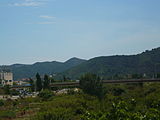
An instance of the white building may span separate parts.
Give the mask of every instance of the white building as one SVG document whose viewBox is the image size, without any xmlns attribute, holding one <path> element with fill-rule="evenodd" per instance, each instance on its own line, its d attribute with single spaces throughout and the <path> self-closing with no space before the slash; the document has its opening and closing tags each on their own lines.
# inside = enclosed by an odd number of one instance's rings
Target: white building
<svg viewBox="0 0 160 120">
<path fill-rule="evenodd" d="M 12 72 L 2 71 L 0 73 L 0 81 L 1 83 L 0 84 L 2 84 L 2 86 L 7 85 L 11 85 L 12 87 L 13 83 L 13 73 Z"/>
</svg>

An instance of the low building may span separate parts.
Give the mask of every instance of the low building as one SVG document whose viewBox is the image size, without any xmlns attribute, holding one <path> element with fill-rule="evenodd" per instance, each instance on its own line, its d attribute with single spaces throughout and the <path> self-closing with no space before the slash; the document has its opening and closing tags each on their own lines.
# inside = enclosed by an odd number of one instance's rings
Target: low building
<svg viewBox="0 0 160 120">
<path fill-rule="evenodd" d="M 13 82 L 17 85 L 21 85 L 19 86 L 28 84 L 30 83 L 22 80 L 18 80 L 20 81 L 15 81 Z"/>
</svg>

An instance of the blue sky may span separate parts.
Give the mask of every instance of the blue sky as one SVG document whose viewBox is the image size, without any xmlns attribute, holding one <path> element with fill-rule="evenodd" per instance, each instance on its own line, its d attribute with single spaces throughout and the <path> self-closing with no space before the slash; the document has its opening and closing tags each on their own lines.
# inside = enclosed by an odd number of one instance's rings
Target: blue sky
<svg viewBox="0 0 160 120">
<path fill-rule="evenodd" d="M 88 59 L 98 56 L 120 55 L 129 54 L 134 54 L 139 53 L 148 49 L 160 47 L 160 6 L 159 8 L 160 2 L 159 0 L 0 0 L 0 53 L 1 57 L 0 60 L 0 64 L 8 64 L 21 63 L 30 64 L 39 61 L 64 61 L 72 57 L 77 57 L 81 58 Z"/>
</svg>

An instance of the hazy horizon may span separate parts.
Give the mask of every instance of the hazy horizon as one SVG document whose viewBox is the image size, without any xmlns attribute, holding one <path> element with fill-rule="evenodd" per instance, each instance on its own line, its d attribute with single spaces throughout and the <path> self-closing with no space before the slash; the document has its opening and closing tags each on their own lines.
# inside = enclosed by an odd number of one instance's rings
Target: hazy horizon
<svg viewBox="0 0 160 120">
<path fill-rule="evenodd" d="M 127 0 L 107 0 L 59 0 L 5 0 L 0 2 L 0 14 L 1 12 L 0 21 L 0 55 L 1 53 L 0 65 L 9 65 L 18 63 L 23 64 L 32 64 L 36 62 L 53 61 L 58 61 L 63 62 L 73 57 L 76 57 L 82 59 L 88 59 L 100 56 L 123 55 L 131 55 L 140 53 L 146 50 L 150 50 L 154 48 L 160 47 L 160 16 L 158 15 L 160 11 L 159 5 L 160 1 L 154 0 L 133 0 L 135 1 Z"/>
</svg>

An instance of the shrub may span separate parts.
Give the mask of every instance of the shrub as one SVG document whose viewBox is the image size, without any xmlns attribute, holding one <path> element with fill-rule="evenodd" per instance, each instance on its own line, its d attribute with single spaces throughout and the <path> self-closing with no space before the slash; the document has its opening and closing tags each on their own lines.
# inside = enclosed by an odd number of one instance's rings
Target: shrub
<svg viewBox="0 0 160 120">
<path fill-rule="evenodd" d="M 44 100 L 48 100 L 50 98 L 54 95 L 52 91 L 46 89 L 46 90 L 41 91 L 38 95 L 38 96 Z"/>
<path fill-rule="evenodd" d="M 5 85 L 3 89 L 4 89 L 4 93 L 8 95 L 9 93 L 10 95 L 10 86 L 9 85 Z"/>
<path fill-rule="evenodd" d="M 121 94 L 125 92 L 126 91 L 121 88 L 114 88 L 113 91 L 113 95 L 118 96 L 123 95 Z"/>
<path fill-rule="evenodd" d="M 73 115 L 70 109 L 62 108 L 55 108 L 53 109 L 51 111 L 51 109 L 47 111 L 43 112 L 40 112 L 33 118 L 30 120 L 71 120 L 73 116 Z"/>
<path fill-rule="evenodd" d="M 11 111 L 1 111 L 0 114 L 0 118 L 15 118 L 16 116 L 15 112 Z"/>
<path fill-rule="evenodd" d="M 3 106 L 4 105 L 4 101 L 2 100 L 0 100 L 0 106 Z"/>
<path fill-rule="evenodd" d="M 13 95 L 19 95 L 19 92 L 15 90 L 10 90 L 10 94 Z"/>
</svg>

